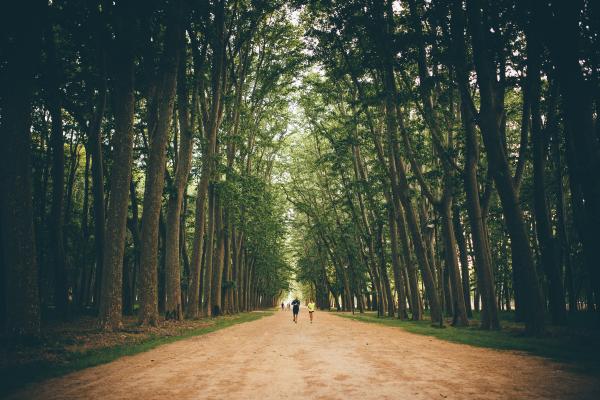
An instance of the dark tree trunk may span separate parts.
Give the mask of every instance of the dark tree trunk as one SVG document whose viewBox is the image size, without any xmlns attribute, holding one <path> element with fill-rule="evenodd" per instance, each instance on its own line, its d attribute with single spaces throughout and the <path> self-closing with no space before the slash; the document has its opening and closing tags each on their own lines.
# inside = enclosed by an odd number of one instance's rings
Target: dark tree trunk
<svg viewBox="0 0 600 400">
<path fill-rule="evenodd" d="M 390 235 L 392 263 L 394 278 L 394 282 L 398 300 L 398 319 L 408 319 L 408 316 L 406 308 L 406 294 L 404 289 L 405 285 L 402 269 L 404 269 L 400 257 L 398 245 L 397 230 L 395 215 L 393 208 L 394 206 L 391 199 L 391 195 L 387 195 L 388 200 L 387 204 L 388 224 Z"/>
<path fill-rule="evenodd" d="M 464 301 L 468 318 L 474 317 L 472 313 L 471 298 L 469 264 L 469 256 L 465 237 L 465 233 L 460 218 L 460 212 L 458 206 L 453 206 L 453 219 L 454 229 L 456 233 L 456 239 L 459 250 L 460 263 L 461 269 L 461 278 Z"/>
<path fill-rule="evenodd" d="M 118 31 L 114 46 L 114 58 L 120 60 L 118 64 L 113 65 L 113 79 L 114 85 L 113 94 L 115 121 L 115 132 L 113 136 L 113 166 L 110 179 L 110 198 L 103 254 L 104 257 L 102 275 L 96 279 L 102 279 L 101 288 L 99 319 L 101 327 L 106 330 L 119 329 L 122 325 L 122 274 L 126 229 L 133 146 L 133 124 L 135 100 L 134 91 L 134 48 L 135 34 L 133 30 L 135 15 L 134 4 L 119 6 L 116 24 Z"/>
<path fill-rule="evenodd" d="M 223 312 L 222 305 L 222 288 L 224 248 L 224 234 L 223 211 L 221 196 L 216 190 L 215 193 L 215 230 L 214 235 L 216 240 L 212 265 L 212 269 L 211 302 L 212 316 L 220 316 Z"/>
<path fill-rule="evenodd" d="M 56 54 L 55 36 L 53 30 L 53 26 L 49 26 L 45 37 L 47 53 L 46 100 L 47 106 L 51 116 L 51 126 L 50 145 L 52 149 L 52 166 L 51 170 L 52 182 L 52 197 L 50 218 L 49 222 L 52 232 L 49 236 L 49 247 L 54 276 L 54 303 L 56 307 L 57 315 L 61 318 L 67 317 L 68 297 L 67 288 L 66 261 L 64 245 L 64 204 L 65 162 L 63 128 L 59 73 L 60 68 Z"/>
<path fill-rule="evenodd" d="M 541 257 L 540 261 L 548 279 L 548 285 L 550 312 L 554 324 L 566 324 L 566 315 L 565 296 L 560 266 L 554 238 L 546 196 L 545 175 L 547 151 L 547 141 L 542 128 L 541 112 L 540 107 L 541 87 L 540 74 L 542 49 L 539 34 L 538 17 L 536 12 L 532 12 L 532 20 L 527 30 L 527 48 L 529 93 L 531 108 L 531 129 L 533 157 L 534 204 L 536 228 Z"/>
<path fill-rule="evenodd" d="M 184 241 L 185 237 L 180 237 L 181 212 L 183 203 L 183 198 L 191 166 L 193 129 L 194 116 L 193 111 L 190 115 L 189 99 L 186 71 L 185 47 L 182 47 L 178 76 L 177 90 L 179 125 L 181 138 L 176 166 L 174 188 L 169 197 L 167 208 L 166 237 L 165 271 L 166 277 L 166 319 L 182 320 L 183 316 L 181 300 L 181 294 L 180 241 Z"/>
<path fill-rule="evenodd" d="M 102 76 L 102 87 L 98 96 L 98 101 L 94 115 L 90 123 L 88 134 L 88 140 L 92 161 L 92 186 L 93 196 L 94 230 L 95 260 L 96 277 L 101 277 L 103 273 L 103 258 L 105 230 L 105 218 L 104 179 L 104 171 L 102 149 L 101 124 L 106 104 L 107 91 L 106 88 L 106 77 Z M 94 291 L 94 303 L 96 310 L 98 308 L 101 291 L 101 279 L 96 279 Z"/>
<path fill-rule="evenodd" d="M 157 325 L 159 316 L 158 305 L 158 245 L 159 225 L 162 197 L 165 181 L 166 146 L 169 136 L 169 126 L 172 119 L 180 54 L 181 22 L 182 4 L 181 0 L 173 0 L 169 6 L 169 15 L 166 29 L 164 51 L 161 62 L 159 77 L 160 87 L 158 91 L 157 106 L 157 117 L 154 132 L 149 133 L 150 145 L 146 174 L 141 229 L 140 261 L 141 265 L 140 282 L 140 303 L 139 322 L 143 325 Z"/>
<path fill-rule="evenodd" d="M 213 268 L 213 264 L 214 244 L 216 208 L 215 201 L 215 191 L 212 183 L 208 189 L 208 227 L 206 236 L 204 270 L 203 293 L 203 314 L 206 316 L 211 316 L 213 303 L 212 298 Z"/>
<path fill-rule="evenodd" d="M 14 3 L 11 18 L 7 18 L 8 24 L 2 28 L 7 35 L 1 42 L 9 44 L 3 48 L 3 60 L 5 61 L 0 78 L 0 107 L 2 114 L 0 125 L 1 144 L 0 149 L 0 224 L 1 246 L 0 253 L 3 270 L 2 305 L 9 305 L 3 314 L 4 330 L 8 336 L 37 336 L 40 331 L 40 307 L 38 291 L 38 273 L 34 233 L 31 184 L 31 110 L 34 74 L 37 69 L 40 54 L 41 34 L 39 28 L 42 24 L 41 19 L 45 12 L 45 2 L 37 1 L 33 3 Z"/>
<path fill-rule="evenodd" d="M 494 298 L 495 292 L 488 238 L 486 232 L 484 214 L 480 200 L 479 184 L 477 178 L 477 169 L 479 157 L 479 146 L 475 129 L 474 111 L 467 78 L 468 74 L 466 67 L 466 55 L 464 35 L 464 16 L 462 8 L 462 1 L 454 1 L 452 16 L 452 33 L 458 84 L 460 90 L 461 112 L 461 118 L 465 136 L 465 165 L 463 177 L 466 195 L 467 212 L 471 228 L 471 233 L 473 244 L 475 268 L 477 279 L 477 292 L 474 303 L 476 311 L 479 311 L 479 302 L 481 293 L 482 306 L 481 325 L 482 329 L 500 329 L 497 306 Z"/>
<path fill-rule="evenodd" d="M 91 271 L 90 270 L 90 264 L 87 258 L 89 249 L 89 187 L 90 161 L 91 157 L 89 151 L 86 151 L 86 160 L 84 170 L 84 178 L 82 219 L 81 238 L 82 248 L 79 260 L 79 268 L 76 292 L 76 304 L 82 309 L 89 304 L 89 287 L 87 284 Z"/>
<path fill-rule="evenodd" d="M 442 230 L 442 235 L 444 243 L 444 257 L 445 265 L 448 270 L 452 295 L 452 306 L 453 316 L 452 325 L 457 326 L 468 326 L 469 322 L 467 317 L 464 294 L 458 265 L 456 237 L 451 215 L 451 200 L 449 201 L 444 201 L 441 208 Z"/>
<path fill-rule="evenodd" d="M 202 274 L 201 261 L 204 257 L 206 266 L 212 257 L 208 257 L 209 247 L 213 244 L 208 242 L 204 248 L 204 240 L 206 216 L 206 199 L 210 198 L 209 185 L 213 172 L 214 157 L 217 143 L 217 135 L 222 109 L 222 82 L 224 71 L 224 1 L 222 1 L 216 6 L 215 15 L 215 27 L 216 33 L 213 48 L 211 75 L 212 101 L 210 107 L 210 114 L 205 127 L 205 132 L 207 141 L 202 164 L 201 178 L 198 188 L 196 203 L 196 217 L 191 267 L 192 271 L 192 277 L 190 291 L 190 302 L 187 314 L 188 318 L 197 318 L 199 314 L 199 305 L 201 298 L 204 302 L 204 306 L 208 314 L 211 308 L 207 306 L 210 300 L 206 294 L 211 280 L 207 278 L 207 273 Z M 209 204 L 208 215 L 210 221 L 211 210 Z M 205 272 L 213 271 L 209 268 L 205 268 Z M 204 294 L 204 299 L 201 295 L 200 288 Z M 204 282 L 201 287 L 200 281 Z"/>
<path fill-rule="evenodd" d="M 596 171 L 600 171 L 600 139 L 595 128 L 593 103 L 594 97 L 594 86 L 585 79 L 581 59 L 581 46 L 580 31 L 582 10 L 585 1 L 571 1 L 567 2 L 553 1 L 551 7 L 542 7 L 543 19 L 540 23 L 544 29 L 543 39 L 548 45 L 553 63 L 556 65 L 557 77 L 562 98 L 562 105 L 566 126 L 566 135 L 575 155 L 570 163 L 569 174 L 579 180 L 585 216 L 579 229 L 584 232 L 584 246 L 589 255 L 585 262 L 590 278 L 591 286 L 595 294 L 597 309 L 600 305 L 600 269 L 598 261 L 600 257 L 600 242 L 598 232 L 600 225 L 600 177 Z M 554 11 L 554 16 L 549 14 Z"/>
</svg>

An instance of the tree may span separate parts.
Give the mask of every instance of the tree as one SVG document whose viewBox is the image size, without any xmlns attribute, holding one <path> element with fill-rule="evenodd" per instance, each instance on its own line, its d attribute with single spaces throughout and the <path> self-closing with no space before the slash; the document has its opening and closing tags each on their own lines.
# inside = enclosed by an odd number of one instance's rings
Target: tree
<svg viewBox="0 0 600 400">
<path fill-rule="evenodd" d="M 135 101 L 134 92 L 134 74 L 135 60 L 134 45 L 136 33 L 135 3 L 126 4 L 118 3 L 113 10 L 116 30 L 113 45 L 113 57 L 122 61 L 112 66 L 113 89 L 113 106 L 115 117 L 115 132 L 113 136 L 113 166 L 109 182 L 111 195 L 108 207 L 103 255 L 103 263 L 99 318 L 101 327 L 106 330 L 119 329 L 122 325 L 122 285 L 123 261 L 131 172 L 133 141 L 133 125 Z"/>
<path fill-rule="evenodd" d="M 41 16 L 44 12 L 44 3 L 39 1 L 31 5 L 18 5 L 15 15 L 23 17 L 33 10 L 33 18 L 14 18 L 3 22 L 2 48 L 7 51 L 2 54 L 0 109 L 2 116 L 0 130 L 3 144 L 1 152 L 0 186 L 2 193 L 0 200 L 1 213 L 0 217 L 1 247 L 4 301 L 3 328 L 8 335 L 20 337 L 37 336 L 40 332 L 40 307 L 38 293 L 38 272 L 36 260 L 31 189 L 31 158 L 30 154 L 31 138 L 30 132 L 34 76 L 39 60 L 41 44 Z M 29 20 L 29 24 L 21 23 Z"/>
</svg>

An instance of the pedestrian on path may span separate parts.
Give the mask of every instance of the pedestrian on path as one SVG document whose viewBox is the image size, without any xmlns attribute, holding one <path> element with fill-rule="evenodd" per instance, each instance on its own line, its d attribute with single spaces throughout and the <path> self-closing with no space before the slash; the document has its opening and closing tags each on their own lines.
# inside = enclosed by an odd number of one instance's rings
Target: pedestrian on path
<svg viewBox="0 0 600 400">
<path fill-rule="evenodd" d="M 281 305 L 281 310 L 284 311 L 284 302 L 282 302 Z"/>
<path fill-rule="evenodd" d="M 316 306 L 313 299 L 311 299 L 308 304 L 307 306 L 309 313 L 310 321 L 311 325 L 313 321 L 313 316 Z"/>
<path fill-rule="evenodd" d="M 295 323 L 297 323 L 297 321 L 299 310 L 300 302 L 296 297 L 296 299 L 292 301 L 293 317 L 294 324 Z"/>
</svg>

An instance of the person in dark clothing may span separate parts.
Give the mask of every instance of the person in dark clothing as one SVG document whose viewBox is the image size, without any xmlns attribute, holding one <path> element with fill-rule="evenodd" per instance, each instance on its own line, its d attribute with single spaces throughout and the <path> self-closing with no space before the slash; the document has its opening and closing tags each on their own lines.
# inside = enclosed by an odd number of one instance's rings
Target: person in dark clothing
<svg viewBox="0 0 600 400">
<path fill-rule="evenodd" d="M 292 301 L 293 315 L 293 320 L 296 324 L 297 322 L 300 304 L 300 302 L 296 297 L 296 299 Z"/>
<path fill-rule="evenodd" d="M 282 312 L 284 309 L 284 301 L 283 303 L 282 301 L 281 306 Z"/>
</svg>

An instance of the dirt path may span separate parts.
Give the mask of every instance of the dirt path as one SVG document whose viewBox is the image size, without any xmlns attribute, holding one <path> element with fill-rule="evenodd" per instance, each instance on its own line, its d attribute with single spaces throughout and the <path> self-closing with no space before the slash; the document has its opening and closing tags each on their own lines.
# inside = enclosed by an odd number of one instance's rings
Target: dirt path
<svg viewBox="0 0 600 400">
<path fill-rule="evenodd" d="M 290 312 L 279 312 L 275 315 L 201 336 L 165 345 L 151 351 L 33 385 L 13 395 L 12 399 L 217 399 L 225 398 L 240 399 L 446 399 L 600 399 L 600 381 L 574 374 L 559 364 L 540 358 L 449 343 L 425 336 L 407 333 L 401 329 L 357 322 L 317 312 L 314 325 L 309 324 L 307 312 L 302 308 L 299 324 L 292 324 Z"/>
</svg>

